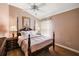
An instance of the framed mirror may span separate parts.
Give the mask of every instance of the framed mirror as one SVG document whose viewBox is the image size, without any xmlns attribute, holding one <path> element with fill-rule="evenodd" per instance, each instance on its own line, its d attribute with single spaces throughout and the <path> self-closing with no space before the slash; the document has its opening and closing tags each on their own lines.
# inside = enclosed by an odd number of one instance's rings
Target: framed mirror
<svg viewBox="0 0 79 59">
<path fill-rule="evenodd" d="M 30 18 L 25 16 L 22 16 L 22 27 L 30 27 Z"/>
</svg>

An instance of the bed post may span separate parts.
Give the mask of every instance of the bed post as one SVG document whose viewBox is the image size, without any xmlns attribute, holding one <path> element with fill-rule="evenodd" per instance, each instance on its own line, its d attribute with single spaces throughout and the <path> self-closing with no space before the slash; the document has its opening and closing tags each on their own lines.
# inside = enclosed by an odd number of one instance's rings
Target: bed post
<svg viewBox="0 0 79 59">
<path fill-rule="evenodd" d="M 24 27 L 24 17 L 22 15 L 22 27 Z"/>
<path fill-rule="evenodd" d="M 17 40 L 18 38 L 18 16 L 17 18 Z"/>
<path fill-rule="evenodd" d="M 53 32 L 53 49 L 55 52 L 55 32 Z"/>
<path fill-rule="evenodd" d="M 28 56 L 31 56 L 31 45 L 30 34 L 28 36 Z"/>
<path fill-rule="evenodd" d="M 34 32 L 35 30 L 36 20 L 34 20 Z"/>
</svg>

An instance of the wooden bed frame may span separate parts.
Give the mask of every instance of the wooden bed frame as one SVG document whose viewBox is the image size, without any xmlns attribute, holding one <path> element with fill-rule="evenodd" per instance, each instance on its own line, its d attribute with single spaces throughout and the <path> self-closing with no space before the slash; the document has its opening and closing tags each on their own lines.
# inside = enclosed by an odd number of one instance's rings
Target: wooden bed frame
<svg viewBox="0 0 79 59">
<path fill-rule="evenodd" d="M 35 52 L 33 54 L 31 51 L 31 45 L 30 34 L 28 36 L 28 56 L 30 56 L 37 53 L 37 52 L 38 51 L 41 51 L 41 49 L 38 50 Z M 53 45 L 53 50 L 55 50 L 55 33 L 53 31 L 53 36 L 52 43 L 48 44 L 50 45 L 44 46 L 44 48 L 41 48 L 44 49 L 45 48 Z M 19 21 L 18 23 L 19 20 L 17 16 L 17 40 L 19 36 L 18 34 L 19 32 Z"/>
</svg>

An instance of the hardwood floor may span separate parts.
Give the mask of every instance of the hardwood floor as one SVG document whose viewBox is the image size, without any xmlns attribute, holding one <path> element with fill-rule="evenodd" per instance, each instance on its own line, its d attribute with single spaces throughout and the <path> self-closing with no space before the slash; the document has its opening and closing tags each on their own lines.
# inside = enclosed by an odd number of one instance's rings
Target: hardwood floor
<svg viewBox="0 0 79 59">
<path fill-rule="evenodd" d="M 16 48 L 18 49 L 11 50 L 7 52 L 7 56 L 24 56 L 24 54 L 21 50 L 20 48 Z"/>
<path fill-rule="evenodd" d="M 52 46 L 48 49 L 50 50 L 44 49 L 46 50 L 39 51 L 41 52 L 35 55 L 36 56 L 79 56 L 79 54 L 73 52 L 66 49 L 62 48 L 58 46 L 56 46 L 56 50 L 54 51 L 53 52 Z M 24 54 L 20 48 L 16 48 L 18 49 L 13 49 L 15 50 L 8 51 L 7 56 L 24 56 Z"/>
<path fill-rule="evenodd" d="M 53 51 L 53 47 L 51 46 L 49 49 L 50 54 L 56 56 L 79 56 L 79 54 L 71 51 L 58 46 L 55 47 L 55 51 Z"/>
</svg>

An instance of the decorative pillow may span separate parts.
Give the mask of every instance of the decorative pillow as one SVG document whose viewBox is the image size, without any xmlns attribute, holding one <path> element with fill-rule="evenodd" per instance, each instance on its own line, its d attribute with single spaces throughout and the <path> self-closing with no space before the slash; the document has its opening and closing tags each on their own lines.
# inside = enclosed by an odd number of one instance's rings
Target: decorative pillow
<svg viewBox="0 0 79 59">
<path fill-rule="evenodd" d="M 37 32 L 35 31 L 21 31 L 21 35 L 26 38 L 28 38 L 29 33 L 30 35 L 30 37 L 36 37 L 37 36 Z"/>
<path fill-rule="evenodd" d="M 25 37 L 23 38 L 28 38 L 28 35 L 26 31 L 21 31 L 21 36 Z"/>
</svg>

